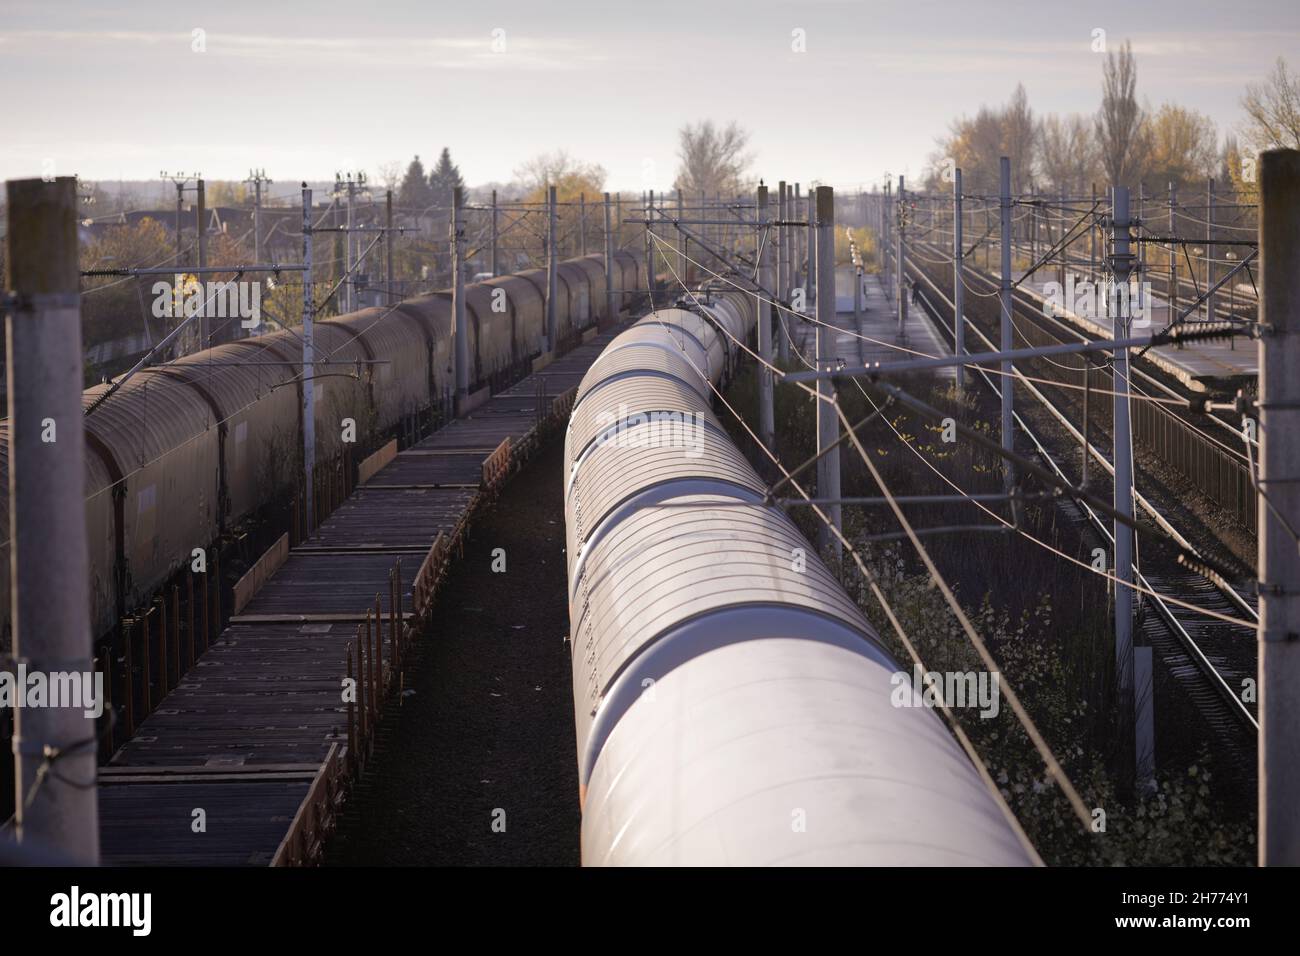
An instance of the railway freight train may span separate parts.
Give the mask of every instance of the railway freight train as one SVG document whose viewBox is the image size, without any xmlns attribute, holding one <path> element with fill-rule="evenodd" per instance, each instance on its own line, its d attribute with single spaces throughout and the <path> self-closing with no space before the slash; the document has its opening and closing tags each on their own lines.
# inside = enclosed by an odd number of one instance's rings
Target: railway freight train
<svg viewBox="0 0 1300 956">
<path fill-rule="evenodd" d="M 439 291 L 386 308 L 372 308 L 315 323 L 316 366 L 310 383 L 301 378 L 301 337 L 288 329 L 225 344 L 138 373 L 86 418 L 86 518 L 88 527 L 92 621 L 97 635 L 104 634 L 191 559 L 192 550 L 205 547 L 295 482 L 300 473 L 302 387 L 314 388 L 317 461 L 328 461 L 342 448 L 344 419 L 353 419 L 358 443 L 391 431 L 406 417 L 448 401 L 455 388 L 451 293 Z M 472 390 L 515 368 L 523 369 L 540 352 L 545 332 L 545 271 L 534 270 L 465 286 Z M 587 256 L 558 264 L 557 315 L 560 343 L 607 317 L 605 269 L 602 256 Z M 619 309 L 626 308 L 643 284 L 636 256 L 618 251 L 613 281 Z M 9 645 L 9 515 L 7 501 L 0 508 L 3 627 L 0 650 Z M 6 422 L 0 423 L 0 489 L 8 493 L 8 435 Z M 109 386 L 101 385 L 84 392 L 83 407 L 94 404 Z"/>
<path fill-rule="evenodd" d="M 781 509 L 765 500 L 765 485 L 729 438 L 711 408 L 711 393 L 733 367 L 756 324 L 752 297 L 729 293 L 712 296 L 695 311 L 665 310 L 651 314 L 610 343 L 580 384 L 566 439 L 565 509 L 583 860 L 586 865 L 935 864 L 1022 865 L 1035 862 L 937 715 L 922 707 L 894 707 L 892 675 L 900 671 L 862 614 Z"/>
</svg>

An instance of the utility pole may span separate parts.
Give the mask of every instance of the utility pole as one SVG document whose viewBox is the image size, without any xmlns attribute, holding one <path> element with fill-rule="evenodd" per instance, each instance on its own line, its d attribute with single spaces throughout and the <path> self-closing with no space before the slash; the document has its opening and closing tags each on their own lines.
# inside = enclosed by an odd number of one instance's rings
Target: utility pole
<svg viewBox="0 0 1300 956">
<path fill-rule="evenodd" d="M 491 273 L 495 277 L 500 276 L 499 263 L 499 211 L 497 190 L 492 190 L 491 207 Z"/>
<path fill-rule="evenodd" d="M 315 426 L 314 411 L 315 383 L 313 379 L 314 357 L 314 296 L 312 276 L 313 241 L 312 236 L 312 191 L 302 182 L 302 256 L 304 268 L 303 276 L 302 349 L 302 419 L 303 435 L 304 499 L 306 522 L 309 533 L 313 525 L 313 486 L 315 443 Z"/>
<path fill-rule="evenodd" d="M 897 261 L 898 283 L 897 324 L 896 342 L 905 343 L 907 338 L 906 329 L 909 305 L 905 285 L 905 238 L 907 214 L 905 180 L 901 174 L 898 179 L 897 228 Z"/>
<path fill-rule="evenodd" d="M 616 282 L 614 234 L 612 225 L 613 217 L 613 211 L 610 195 L 607 191 L 604 195 L 604 251 L 606 278 L 606 305 L 607 321 L 611 324 L 616 323 L 618 312 Z"/>
<path fill-rule="evenodd" d="M 833 500 L 841 498 L 841 480 L 839 446 L 839 419 L 831 402 L 836 398 L 830 378 L 817 380 L 817 407 L 818 497 Z M 815 264 L 818 288 L 834 289 L 834 196 L 832 186 L 817 186 L 813 197 L 816 236 L 809 246 L 815 246 Z M 839 365 L 836 353 L 835 314 L 835 298 L 833 294 L 817 296 L 815 336 L 816 365 L 822 371 L 834 371 Z M 823 550 L 828 548 L 836 561 L 842 558 L 842 544 L 824 525 L 820 533 Z M 842 506 L 836 503 L 826 506 L 831 520 L 837 530 L 842 529 Z"/>
<path fill-rule="evenodd" d="M 962 196 L 963 182 L 962 169 L 956 168 L 954 172 L 953 194 L 954 198 L 954 283 L 954 327 L 955 355 L 960 356 L 965 353 L 964 336 L 964 270 Z M 957 388 L 959 393 L 964 389 L 964 366 L 956 365 L 955 370 Z"/>
<path fill-rule="evenodd" d="M 1000 283 L 1000 349 L 1005 352 L 1013 348 L 1011 281 L 1012 257 L 1012 214 L 1009 158 L 1004 156 L 1000 158 L 1000 186 L 999 199 L 1001 240 Z M 1014 390 L 1013 363 L 1005 358 L 1001 363 L 1001 447 L 1008 452 L 1013 451 L 1013 396 Z M 1004 486 L 1009 492 L 1015 481 L 1014 469 L 1009 460 L 1004 460 Z"/>
<path fill-rule="evenodd" d="M 890 251 L 892 244 L 892 227 L 896 212 L 893 207 L 892 181 L 886 176 L 884 194 L 882 204 L 882 220 L 881 239 L 879 247 L 884 271 L 884 289 L 887 298 L 894 290 L 894 270 Z"/>
<path fill-rule="evenodd" d="M 778 275 L 774 292 L 777 299 L 784 304 L 790 302 L 790 241 L 791 229 L 787 223 L 789 215 L 789 190 L 785 181 L 780 181 L 778 192 L 778 217 L 781 223 L 777 231 L 779 243 L 778 250 Z M 783 331 L 777 340 L 777 350 L 781 364 L 788 363 L 790 359 L 790 350 L 787 317 L 783 309 L 776 309 L 775 319 Z"/>
<path fill-rule="evenodd" d="M 685 235 L 679 227 L 677 231 L 678 273 L 684 281 L 687 276 L 687 269 L 685 245 L 686 240 Z M 678 224 L 683 220 L 683 191 L 679 187 L 676 191 L 676 213 Z"/>
<path fill-rule="evenodd" d="M 1136 700 L 1132 625 L 1133 603 L 1133 533 L 1129 522 L 1115 520 L 1113 527 L 1115 546 L 1115 633 L 1116 679 L 1122 731 L 1133 728 Z M 1116 347 L 1113 353 L 1114 508 L 1124 517 L 1131 519 L 1133 511 L 1133 484 L 1131 443 L 1129 350 L 1125 347 Z M 1128 186 L 1113 186 L 1112 246 L 1109 265 L 1120 313 L 1114 319 L 1117 340 L 1131 335 L 1131 320 L 1126 290 L 1133 263 L 1130 239 L 1130 202 Z"/>
<path fill-rule="evenodd" d="M 354 212 L 355 184 L 350 170 L 346 175 L 346 222 L 345 245 L 345 267 L 346 277 L 343 289 L 344 297 L 344 313 L 350 313 L 356 310 L 355 293 L 355 281 Z"/>
<path fill-rule="evenodd" d="M 653 228 L 654 190 L 649 190 L 648 196 L 643 198 L 643 203 L 646 221 L 645 248 L 646 271 L 648 295 L 652 311 L 655 305 L 654 296 L 656 270 L 655 265 L 655 253 L 652 229 Z"/>
<path fill-rule="evenodd" d="M 8 218 L 5 288 L 16 297 L 8 318 L 9 487 L 10 569 L 14 660 L 32 674 L 93 673 L 85 501 L 85 478 L 76 178 L 60 177 L 55 180 L 10 180 L 6 187 Z M 62 854 L 79 865 L 99 864 L 96 770 L 98 736 L 95 719 L 86 717 L 80 700 L 49 707 L 14 706 L 15 830 L 19 842 Z"/>
<path fill-rule="evenodd" d="M 801 275 L 803 258 L 802 247 L 803 242 L 812 242 L 811 230 L 793 227 L 792 238 L 791 273 L 789 277 L 791 283 L 792 295 L 794 287 L 805 286 L 806 282 Z M 791 221 L 797 221 L 801 210 L 800 183 L 796 182 L 794 186 L 794 194 L 788 210 Z M 807 294 L 805 289 L 805 301 L 807 301 Z"/>
<path fill-rule="evenodd" d="M 584 257 L 588 254 L 587 235 L 587 213 L 585 199 L 585 193 L 580 193 L 580 255 Z"/>
<path fill-rule="evenodd" d="M 820 291 L 820 281 L 822 277 L 819 273 L 816 243 L 810 238 L 807 247 L 806 274 L 807 300 L 810 310 L 817 301 Z M 817 201 L 814 192 L 810 191 L 807 195 L 807 215 L 808 229 L 811 233 L 817 222 Z"/>
<path fill-rule="evenodd" d="M 197 178 L 196 185 L 197 265 L 200 270 L 206 267 L 206 216 L 205 183 L 202 178 Z M 206 303 L 200 320 L 202 329 L 200 348 L 207 348 L 215 344 L 211 340 L 212 333 L 210 321 L 208 317 Z"/>
<path fill-rule="evenodd" d="M 760 292 L 756 297 L 757 304 L 758 348 L 760 360 L 759 374 L 759 433 L 761 441 L 770 450 L 774 449 L 773 373 L 769 367 L 773 360 L 772 337 L 772 309 L 769 300 Z M 767 187 L 760 181 L 757 193 L 758 245 L 758 282 L 763 289 L 772 289 L 772 256 L 765 238 L 769 220 Z"/>
<path fill-rule="evenodd" d="M 464 277 L 465 233 L 463 219 L 463 193 L 461 187 L 454 187 L 452 195 L 452 212 L 449 235 L 452 257 L 455 379 L 456 389 L 456 413 L 458 417 L 466 413 L 470 380 L 467 320 Z M 548 330 L 550 310 L 550 286 L 548 286 Z M 550 237 L 553 243 L 553 229 Z"/>
<path fill-rule="evenodd" d="M 1095 181 L 1091 185 L 1090 223 L 1089 230 L 1090 249 L 1089 268 L 1089 282 L 1096 283 L 1097 258 L 1097 235 L 1096 216 L 1097 194 Z"/>
<path fill-rule="evenodd" d="M 263 263 L 261 239 L 262 241 L 261 216 L 262 188 L 263 183 L 272 184 L 271 180 L 267 178 L 264 169 L 251 170 L 248 178 L 245 182 L 252 183 L 254 190 L 253 223 L 254 245 L 254 262 Z"/>
<path fill-rule="evenodd" d="M 187 263 L 188 259 L 185 253 L 182 237 L 182 227 L 184 182 L 176 181 L 175 243 L 177 256 L 176 263 L 178 269 Z"/>
<path fill-rule="evenodd" d="M 1262 278 L 1259 305 L 1259 432 L 1260 436 L 1258 573 L 1259 577 L 1259 864 L 1264 865 L 1300 865 L 1300 659 L 1300 555 L 1294 530 L 1300 526 L 1300 387 L 1295 370 L 1300 367 L 1300 289 L 1300 151 L 1272 150 L 1261 153 L 1259 233 Z"/>
<path fill-rule="evenodd" d="M 395 234 L 393 223 L 393 201 L 392 190 L 388 189 L 386 193 L 385 222 L 385 290 L 388 301 L 385 305 L 391 305 L 395 297 L 394 292 L 393 248 Z"/>
<path fill-rule="evenodd" d="M 777 262 L 776 285 L 773 291 L 776 298 L 783 300 L 788 299 L 788 271 L 789 259 L 787 245 L 788 228 L 785 224 L 787 216 L 786 185 L 785 181 L 778 181 L 777 201 L 777 215 L 779 224 L 776 231 L 777 247 Z"/>
<path fill-rule="evenodd" d="M 1167 292 L 1167 325 L 1173 323 L 1178 314 L 1177 310 L 1178 294 L 1178 272 L 1177 263 L 1178 245 L 1171 241 L 1169 247 L 1169 280 Z M 1176 204 L 1175 184 L 1171 180 L 1168 184 L 1168 228 L 1171 239 L 1176 236 L 1175 208 Z"/>
<path fill-rule="evenodd" d="M 557 211 L 555 186 L 551 184 L 548 188 L 547 215 L 547 275 L 546 316 L 547 351 L 554 353 L 558 345 L 558 318 L 556 297 L 558 289 L 558 250 L 556 246 L 556 223 Z"/>
<path fill-rule="evenodd" d="M 1214 237 L 1214 211 L 1215 203 L 1214 180 L 1211 176 L 1207 181 L 1206 240 L 1205 252 L 1206 270 L 1206 285 L 1207 293 L 1205 298 L 1206 316 L 1206 321 L 1210 323 L 1215 322 L 1215 296 L 1212 290 L 1214 283 L 1214 269 L 1213 262 L 1214 252 L 1212 244 Z"/>
</svg>

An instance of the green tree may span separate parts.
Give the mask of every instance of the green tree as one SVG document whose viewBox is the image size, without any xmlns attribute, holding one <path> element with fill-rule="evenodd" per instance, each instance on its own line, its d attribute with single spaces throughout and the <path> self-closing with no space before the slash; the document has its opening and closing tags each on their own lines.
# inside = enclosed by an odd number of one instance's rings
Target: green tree
<svg viewBox="0 0 1300 956">
<path fill-rule="evenodd" d="M 409 165 L 398 191 L 398 201 L 401 206 L 424 208 L 434 203 L 435 199 L 425 173 L 424 167 L 417 153 Z"/>
<path fill-rule="evenodd" d="M 448 147 L 444 147 L 441 152 L 438 163 L 429 176 L 429 182 L 433 195 L 433 201 L 443 204 L 450 204 L 452 191 L 457 188 L 464 189 L 464 183 L 458 167 L 452 163 Z"/>
</svg>

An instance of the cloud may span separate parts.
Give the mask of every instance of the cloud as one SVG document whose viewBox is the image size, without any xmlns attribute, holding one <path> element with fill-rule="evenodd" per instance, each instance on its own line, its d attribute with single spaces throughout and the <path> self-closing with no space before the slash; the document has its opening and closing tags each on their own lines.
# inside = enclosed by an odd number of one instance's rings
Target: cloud
<svg viewBox="0 0 1300 956">
<path fill-rule="evenodd" d="M 570 40 L 506 34 L 503 51 L 495 52 L 491 35 L 479 37 L 359 36 L 335 37 L 310 37 L 243 34 L 208 31 L 205 37 L 205 56 L 221 57 L 369 67 L 435 69 L 576 70 L 605 62 L 608 58 Z M 169 49 L 179 55 L 191 54 L 191 32 L 103 30 L 26 30 L 0 32 L 0 43 L 17 47 L 16 52 L 52 57 L 65 55 L 68 44 L 85 49 L 104 49 L 124 44 Z"/>
</svg>

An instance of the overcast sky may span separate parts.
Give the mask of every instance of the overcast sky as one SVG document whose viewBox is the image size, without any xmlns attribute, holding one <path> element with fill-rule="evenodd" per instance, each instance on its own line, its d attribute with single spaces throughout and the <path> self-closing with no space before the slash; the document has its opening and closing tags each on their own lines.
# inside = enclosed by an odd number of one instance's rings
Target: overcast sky
<svg viewBox="0 0 1300 956">
<path fill-rule="evenodd" d="M 1139 95 L 1154 105 L 1170 99 L 1208 113 L 1224 131 L 1239 123 L 1242 88 L 1265 75 L 1279 55 L 1300 70 L 1300 1 L 1236 0 L 1232 3 L 1146 2 L 865 2 L 861 0 L 630 2 L 623 0 L 555 0 L 277 3 L 90 0 L 0 0 L 0 96 L 6 128 L 0 140 L 0 178 L 74 172 L 90 180 L 154 179 L 160 170 L 201 171 L 208 179 L 241 178 L 258 165 L 278 182 L 330 178 L 337 169 L 369 170 L 419 153 L 428 164 L 445 144 L 470 184 L 505 179 L 528 156 L 560 147 L 608 169 L 610 189 L 665 188 L 675 176 L 676 130 L 689 119 L 736 120 L 751 131 L 756 174 L 846 186 L 878 181 L 885 171 L 916 175 L 953 117 L 1002 102 L 1023 81 L 1036 113 L 1096 110 L 1103 57 L 1092 51 L 1093 31 L 1102 28 L 1111 47 L 1130 37 L 1137 53 Z M 806 52 L 795 52 L 795 30 L 802 30 Z M 202 30 L 206 52 L 196 52 L 195 30 Z"/>
</svg>

